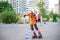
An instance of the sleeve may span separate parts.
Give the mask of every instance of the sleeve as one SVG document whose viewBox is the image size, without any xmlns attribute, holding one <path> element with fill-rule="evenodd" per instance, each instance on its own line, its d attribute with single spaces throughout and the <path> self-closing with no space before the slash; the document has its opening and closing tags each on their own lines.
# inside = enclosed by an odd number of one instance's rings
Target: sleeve
<svg viewBox="0 0 60 40">
<path fill-rule="evenodd" d="M 26 16 L 31 16 L 31 13 L 27 13 Z"/>
</svg>

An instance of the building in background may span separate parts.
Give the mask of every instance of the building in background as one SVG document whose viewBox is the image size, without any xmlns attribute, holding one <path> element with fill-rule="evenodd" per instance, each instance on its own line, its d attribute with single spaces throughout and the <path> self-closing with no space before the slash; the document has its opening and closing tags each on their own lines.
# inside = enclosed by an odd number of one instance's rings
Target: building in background
<svg viewBox="0 0 60 40">
<path fill-rule="evenodd" d="M 37 10 L 37 6 L 38 2 L 40 2 L 44 1 L 45 3 L 45 8 L 48 9 L 49 3 L 49 1 L 47 0 L 37 0 L 39 1 L 35 0 L 28 0 L 30 1 L 26 0 L 4 0 L 2 1 L 7 1 L 11 4 L 13 8 L 16 12 L 17 13 L 26 13 L 31 10 L 34 9 L 36 11 Z"/>
<path fill-rule="evenodd" d="M 16 13 L 25 13 L 26 11 L 26 0 L 12 0 L 8 1 L 12 4 L 13 9 L 15 9 Z"/>
<path fill-rule="evenodd" d="M 32 10 L 33 9 L 37 9 L 37 4 L 39 1 L 40 0 L 36 1 L 38 0 L 28 0 L 30 1 L 27 0 L 27 5 L 26 10 L 27 12 Z"/>
<path fill-rule="evenodd" d="M 60 0 L 59 1 L 59 14 L 60 12 Z"/>
<path fill-rule="evenodd" d="M 60 12 L 60 0 L 59 1 L 59 14 Z M 60 20 L 59 18 L 59 22 L 60 24 Z"/>
<path fill-rule="evenodd" d="M 8 0 L 8 1 L 12 6 L 13 8 L 17 13 L 16 8 L 16 0 Z"/>
<path fill-rule="evenodd" d="M 32 1 L 30 0 L 28 2 L 27 0 L 26 12 L 26 13 L 31 10 L 32 7 L 31 4 Z"/>
<path fill-rule="evenodd" d="M 48 9 L 49 7 L 49 1 L 47 0 L 37 0 L 39 1 L 35 0 L 29 0 L 31 1 L 27 1 L 27 11 L 31 11 L 29 10 L 33 9 L 37 10 L 37 4 L 40 2 L 44 2 L 45 4 L 44 8 L 45 6 L 45 9 Z"/>
<path fill-rule="evenodd" d="M 26 0 L 0 0 L 1 1 L 7 1 L 11 4 L 13 8 L 16 12 L 17 13 L 26 13 Z"/>
<path fill-rule="evenodd" d="M 55 4 L 54 7 L 55 5 L 54 12 L 58 14 L 59 12 L 59 4 Z"/>
</svg>

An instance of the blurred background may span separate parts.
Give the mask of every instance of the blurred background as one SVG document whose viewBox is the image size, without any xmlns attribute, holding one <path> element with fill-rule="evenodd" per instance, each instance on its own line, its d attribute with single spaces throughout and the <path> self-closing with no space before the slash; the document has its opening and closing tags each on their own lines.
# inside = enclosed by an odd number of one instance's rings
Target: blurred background
<svg viewBox="0 0 60 40">
<path fill-rule="evenodd" d="M 59 9 L 60 5 L 60 0 L 0 0 L 0 40 L 60 40 L 60 7 Z M 43 37 L 42 39 L 33 39 L 31 38 L 32 36 L 29 23 L 30 18 L 27 16 L 24 18 L 24 15 L 28 13 L 30 11 L 32 11 L 30 10 L 34 11 L 35 15 L 36 13 L 36 17 L 38 20 L 38 14 L 40 16 L 42 20 L 40 21 L 43 23 L 37 22 L 38 29 L 39 28 L 40 29 Z M 29 34 L 28 38 L 29 37 L 30 38 L 26 39 L 27 34 Z"/>
<path fill-rule="evenodd" d="M 33 9 L 34 9 L 34 10 L 37 16 L 38 14 L 42 16 L 42 21 L 51 22 L 59 22 L 60 17 L 59 10 L 59 2 L 60 4 L 59 0 L 37 0 L 39 1 L 35 0 L 0 0 L 0 23 L 2 24 L 6 24 L 17 23 L 21 24 L 19 23 L 27 23 L 25 22 L 24 22 L 24 18 L 23 17 L 25 14 Z M 26 16 L 25 20 L 29 20 L 28 16 L 27 18 Z"/>
</svg>

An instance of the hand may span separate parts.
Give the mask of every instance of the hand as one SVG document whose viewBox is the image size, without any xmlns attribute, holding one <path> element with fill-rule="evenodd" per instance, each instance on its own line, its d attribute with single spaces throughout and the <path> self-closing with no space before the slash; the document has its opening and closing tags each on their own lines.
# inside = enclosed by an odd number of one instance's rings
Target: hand
<svg viewBox="0 0 60 40">
<path fill-rule="evenodd" d="M 24 17 L 26 16 L 25 14 Z"/>
</svg>

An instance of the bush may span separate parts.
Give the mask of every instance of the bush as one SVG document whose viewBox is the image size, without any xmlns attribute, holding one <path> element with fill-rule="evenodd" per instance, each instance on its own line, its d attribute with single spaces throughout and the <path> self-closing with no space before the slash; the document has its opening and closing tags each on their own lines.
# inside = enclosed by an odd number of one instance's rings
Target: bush
<svg viewBox="0 0 60 40">
<path fill-rule="evenodd" d="M 16 17 L 15 23 L 17 23 L 19 19 L 20 18 Z"/>
<path fill-rule="evenodd" d="M 0 21 L 1 19 L 1 13 L 0 15 Z"/>
<path fill-rule="evenodd" d="M 2 12 L 1 16 L 2 22 L 8 24 L 17 22 L 16 21 L 16 12 L 14 11 L 13 10 L 8 12 L 6 9 L 4 12 Z"/>
<path fill-rule="evenodd" d="M 13 10 L 13 8 L 11 4 L 7 1 L 0 1 L 0 13 L 7 9 L 9 11 Z"/>
<path fill-rule="evenodd" d="M 58 18 L 57 20 L 58 14 L 54 14 L 53 17 L 53 22 L 57 22 Z"/>
<path fill-rule="evenodd" d="M 47 14 L 46 19 L 47 17 L 47 21 L 49 21 L 49 18 Z"/>
<path fill-rule="evenodd" d="M 58 14 L 59 20 L 60 18 L 60 14 Z"/>
</svg>

